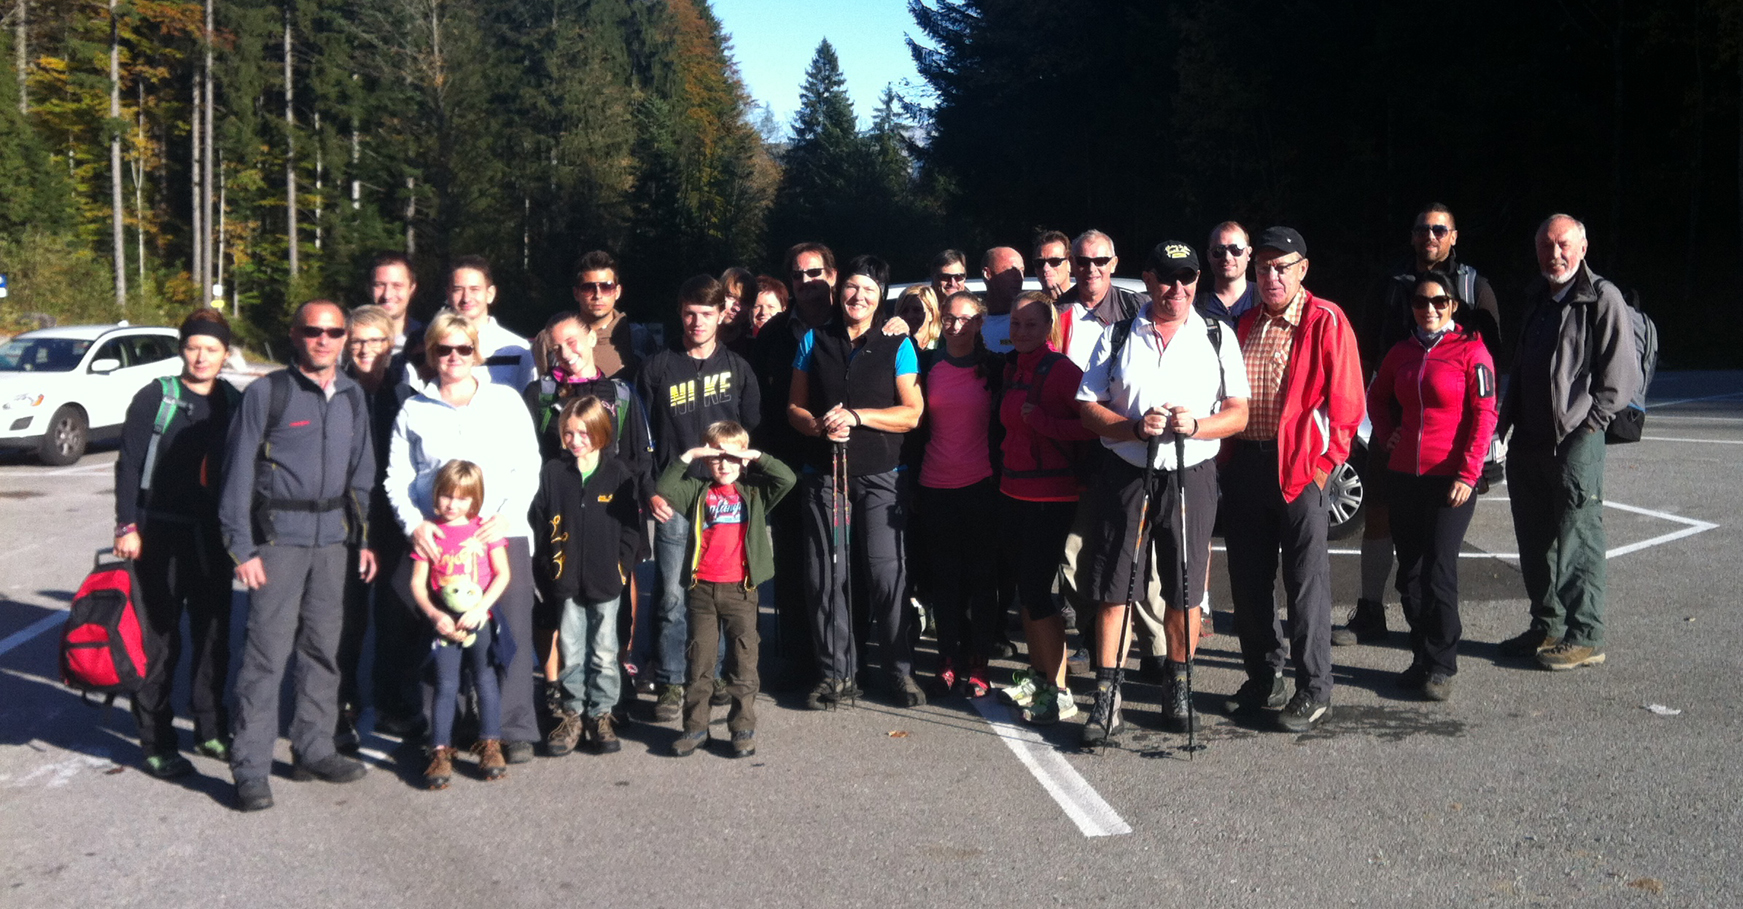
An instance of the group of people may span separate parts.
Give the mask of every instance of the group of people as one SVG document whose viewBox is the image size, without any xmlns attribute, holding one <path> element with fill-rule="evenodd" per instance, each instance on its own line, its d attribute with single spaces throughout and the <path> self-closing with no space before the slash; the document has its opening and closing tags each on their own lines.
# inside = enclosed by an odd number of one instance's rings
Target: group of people
<svg viewBox="0 0 1743 909">
<path fill-rule="evenodd" d="M 1603 662 L 1602 432 L 1640 383 L 1624 303 L 1585 263 L 1585 227 L 1560 214 L 1537 229 L 1539 267 L 1509 380 L 1496 376 L 1499 313 L 1488 283 L 1457 258 L 1453 213 L 1433 204 L 1415 218 L 1411 260 L 1384 282 L 1359 331 L 1341 307 L 1307 290 L 1308 247 L 1297 230 L 1217 224 L 1204 249 L 1164 240 L 1142 259 L 1143 294 L 1113 284 L 1119 259 L 1107 234 L 1043 232 L 1030 250 L 1040 289 L 1026 290 L 1023 253 L 999 246 L 982 257 L 983 294 L 967 290 L 967 256 L 946 250 L 931 277 L 893 297 L 886 263 L 866 254 L 841 263 L 818 242 L 788 249 L 786 282 L 740 269 L 686 280 L 677 292 L 678 339 L 664 346 L 623 314 L 617 261 L 600 250 L 578 260 L 573 298 L 530 342 L 497 323 L 490 264 L 473 256 L 452 263 L 444 307 L 424 326 L 409 316 L 416 276 L 404 255 L 381 255 L 370 272 L 370 304 L 348 311 L 325 299 L 302 304 L 290 322 L 295 362 L 238 392 L 216 374 L 232 339 L 221 314 L 202 309 L 181 325 L 183 374 L 140 390 L 129 411 L 117 466 L 115 552 L 137 560 L 153 661 L 133 706 L 148 771 L 164 778 L 192 771 L 175 738 L 169 692 L 184 612 L 191 624 L 196 752 L 229 761 L 243 810 L 268 808 L 282 677 L 294 655 L 293 776 L 342 782 L 359 778 L 362 644 L 372 626 L 375 730 L 429 742 L 428 786 L 450 784 L 461 705 L 477 727 L 477 775 L 496 780 L 536 753 L 615 752 L 629 702 L 648 693 L 655 722 L 681 722 L 675 755 L 707 747 L 712 707 L 727 707 L 728 754 L 754 755 L 761 662 L 819 711 L 853 702 L 876 684 L 899 706 L 992 693 L 991 660 L 1013 655 L 1008 620 L 1018 615 L 1028 663 L 1001 692 L 1029 723 L 1050 724 L 1081 712 L 1066 675 L 1073 627 L 1097 678 L 1081 733 L 1086 748 L 1119 741 L 1122 676 L 1130 652 L 1161 686 L 1163 725 L 1178 732 L 1196 728 L 1189 667 L 1207 623 L 1211 536 L 1220 516 L 1245 681 L 1223 706 L 1301 733 L 1324 721 L 1332 704 L 1332 646 L 1385 635 L 1383 589 L 1394 559 L 1413 658 L 1398 680 L 1436 701 L 1451 697 L 1459 638 L 1457 556 L 1498 437 L 1512 430 L 1506 465 L 1532 624 L 1501 650 L 1558 670 Z M 1326 483 L 1347 458 L 1365 413 L 1372 423 L 1361 598 L 1346 628 L 1332 628 Z M 225 699 L 231 578 L 249 590 L 250 606 L 229 716 Z M 775 635 L 765 662 L 758 630 L 759 588 L 773 595 Z M 917 667 L 916 642 L 928 625 L 937 639 L 935 663 Z M 638 591 L 636 566 L 652 556 L 654 589 Z M 1286 624 L 1272 594 L 1282 574 Z"/>
</svg>

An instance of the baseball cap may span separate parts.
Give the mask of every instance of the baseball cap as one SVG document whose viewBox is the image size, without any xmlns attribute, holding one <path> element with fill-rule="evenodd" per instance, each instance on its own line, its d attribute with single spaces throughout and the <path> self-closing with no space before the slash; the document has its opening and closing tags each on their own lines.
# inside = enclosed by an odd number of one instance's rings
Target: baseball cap
<svg viewBox="0 0 1743 909">
<path fill-rule="evenodd" d="M 1196 252 L 1189 244 L 1179 241 L 1164 241 L 1153 248 L 1146 260 L 1144 270 L 1160 275 L 1170 274 L 1182 268 L 1200 270 L 1200 264 Z"/>
<path fill-rule="evenodd" d="M 1297 253 L 1306 259 L 1307 253 L 1304 240 L 1296 230 L 1287 227 L 1276 226 L 1265 229 L 1252 244 L 1254 249 L 1272 249 L 1282 253 Z"/>
</svg>

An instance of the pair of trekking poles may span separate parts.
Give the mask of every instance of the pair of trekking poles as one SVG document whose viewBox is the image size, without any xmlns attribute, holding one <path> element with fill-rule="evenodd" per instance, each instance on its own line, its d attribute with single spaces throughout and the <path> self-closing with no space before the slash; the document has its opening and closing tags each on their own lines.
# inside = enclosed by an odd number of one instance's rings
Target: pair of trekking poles
<svg viewBox="0 0 1743 909">
<path fill-rule="evenodd" d="M 1149 525 L 1150 502 L 1160 444 L 1160 436 L 1152 436 L 1148 441 L 1143 475 L 1138 527 L 1123 608 L 1120 644 L 1115 660 L 1115 672 L 1107 717 L 1110 728 L 1123 683 L 1128 650 L 1130 645 L 1138 577 L 1143 570 Z M 1189 756 L 1204 748 L 1196 742 L 1196 716 L 1193 701 L 1193 666 L 1196 641 L 1192 640 L 1187 610 L 1197 608 L 1197 603 L 1188 603 L 1190 587 L 1190 545 L 1184 470 L 1185 445 L 1183 436 L 1176 432 L 1174 442 L 1176 461 L 1174 472 L 1178 486 L 1180 529 L 1180 582 L 1176 607 L 1182 611 L 1182 623 L 1185 648 L 1185 673 L 1188 743 L 1185 749 Z"/>
</svg>

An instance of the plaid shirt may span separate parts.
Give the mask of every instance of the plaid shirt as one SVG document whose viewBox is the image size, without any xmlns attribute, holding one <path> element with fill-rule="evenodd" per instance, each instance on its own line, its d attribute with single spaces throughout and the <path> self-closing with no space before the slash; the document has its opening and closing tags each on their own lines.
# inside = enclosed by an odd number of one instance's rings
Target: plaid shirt
<svg viewBox="0 0 1743 909">
<path fill-rule="evenodd" d="M 1283 409 L 1282 396 L 1289 354 L 1295 331 L 1300 326 L 1306 297 L 1305 292 L 1299 292 L 1281 314 L 1273 315 L 1261 307 L 1257 317 L 1259 321 L 1250 335 L 1243 354 L 1252 395 L 1249 401 L 1249 417 L 1246 429 L 1238 434 L 1237 438 L 1252 441 L 1271 441 L 1276 439 Z"/>
</svg>

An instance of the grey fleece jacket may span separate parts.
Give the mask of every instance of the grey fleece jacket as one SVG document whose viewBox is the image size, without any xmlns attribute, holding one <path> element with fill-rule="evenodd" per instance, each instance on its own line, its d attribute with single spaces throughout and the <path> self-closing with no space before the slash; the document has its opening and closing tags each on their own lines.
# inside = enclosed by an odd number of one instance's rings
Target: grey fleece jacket
<svg viewBox="0 0 1743 909">
<path fill-rule="evenodd" d="M 1614 284 L 1593 273 L 1588 262 L 1581 262 L 1566 296 L 1559 304 L 1553 300 L 1548 283 L 1540 277 L 1533 282 L 1527 296 L 1535 306 L 1526 316 L 1527 326 L 1536 317 L 1537 307 L 1560 307 L 1560 328 L 1557 344 L 1549 363 L 1550 411 L 1554 416 L 1557 444 L 1582 428 L 1601 433 L 1635 395 L 1642 380 L 1631 322 L 1621 292 Z M 1521 369 L 1543 369 L 1543 363 L 1527 363 L 1522 344 L 1503 403 L 1497 434 L 1504 434 L 1520 415 Z"/>
<path fill-rule="evenodd" d="M 367 405 L 361 386 L 341 372 L 334 374 L 331 397 L 294 367 L 289 367 L 290 395 L 277 426 L 267 427 L 274 377 L 268 375 L 247 387 L 237 412 L 232 418 L 226 448 L 226 472 L 220 506 L 220 521 L 226 548 L 237 565 L 252 559 L 261 545 L 313 547 L 361 541 L 376 470 Z M 256 491 L 266 498 L 281 500 L 339 500 L 339 506 L 326 511 L 257 509 Z"/>
</svg>

